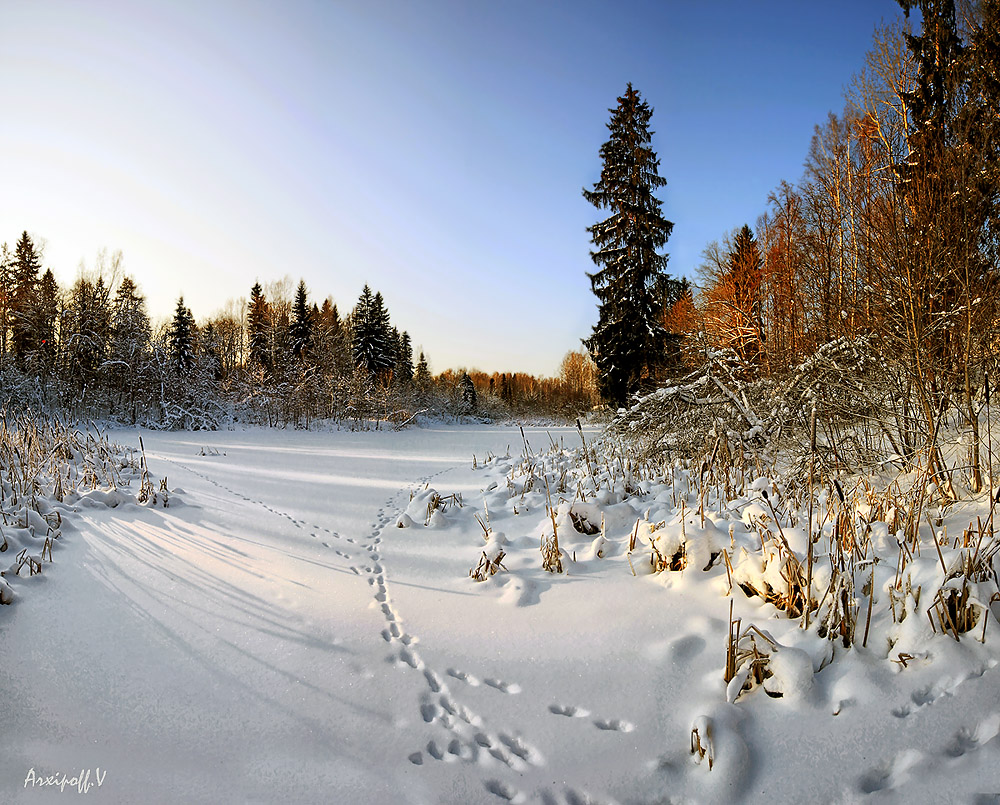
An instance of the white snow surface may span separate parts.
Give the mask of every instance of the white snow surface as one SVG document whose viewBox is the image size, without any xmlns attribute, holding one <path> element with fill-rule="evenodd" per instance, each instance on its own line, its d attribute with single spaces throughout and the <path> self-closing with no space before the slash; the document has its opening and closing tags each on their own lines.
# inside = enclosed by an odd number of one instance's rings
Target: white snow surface
<svg viewBox="0 0 1000 805">
<path fill-rule="evenodd" d="M 846 650 L 803 630 L 771 605 L 727 589 L 724 567 L 701 568 L 761 506 L 701 524 L 688 512 L 672 512 L 668 495 L 621 501 L 608 492 L 577 504 L 550 488 L 566 573 L 544 572 L 538 542 L 551 528 L 544 488 L 512 489 L 508 482 L 523 447 L 518 429 L 457 426 L 370 433 L 276 431 L 143 434 L 151 475 L 169 479 L 168 508 L 138 507 L 127 494 L 77 501 L 44 573 L 21 580 L 13 606 L 0 608 L 0 803 L 71 802 L 80 792 L 73 778 L 91 771 L 86 801 L 117 803 L 394 803 L 971 802 L 1000 802 L 1000 627 L 992 622 L 984 645 L 969 633 L 959 643 L 913 618 L 890 656 L 884 644 Z M 745 623 L 755 623 L 774 643 L 770 680 L 737 698 L 723 681 L 730 598 Z M 638 517 L 637 543 L 670 555 L 695 534 L 686 570 L 653 574 L 626 548 Z M 580 445 L 576 430 L 525 429 L 532 446 Z M 468 576 L 483 552 L 506 568 L 480 584 Z M 571 513 L 594 530 L 605 520 L 605 536 L 575 532 Z M 691 752 L 693 727 L 708 748 L 705 758 Z M 113 441 L 137 445 L 138 432 L 119 431 Z M 904 646 L 912 657 L 905 666 L 892 660 Z M 733 573 L 759 574 L 747 562 Z M 428 513 L 432 490 L 442 502 Z"/>
</svg>

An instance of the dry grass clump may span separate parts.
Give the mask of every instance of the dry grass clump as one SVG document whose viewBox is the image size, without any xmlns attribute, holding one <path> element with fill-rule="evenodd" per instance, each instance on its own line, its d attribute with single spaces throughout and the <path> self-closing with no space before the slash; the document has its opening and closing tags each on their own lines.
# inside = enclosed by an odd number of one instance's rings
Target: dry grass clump
<svg viewBox="0 0 1000 805">
<path fill-rule="evenodd" d="M 435 491 L 428 500 L 425 519 L 425 525 L 429 525 L 434 514 L 439 511 L 444 513 L 450 506 L 460 508 L 464 505 L 462 497 L 460 493 L 454 493 L 450 495 L 442 496 Z"/>
<path fill-rule="evenodd" d="M 693 726 L 690 737 L 690 753 L 697 756 L 696 762 L 700 763 L 707 757 L 709 772 L 713 767 L 715 758 L 714 741 L 711 721 L 700 717 Z"/>
<path fill-rule="evenodd" d="M 542 555 L 542 566 L 544 570 L 553 573 L 564 573 L 561 552 L 558 542 L 558 538 L 555 532 L 551 534 L 543 534 L 540 543 L 540 551 Z"/>
<path fill-rule="evenodd" d="M 763 686 L 764 681 L 773 675 L 768 666 L 771 654 L 778 648 L 771 638 L 751 623 L 744 630 L 741 619 L 733 619 L 731 600 L 724 680 L 728 686 L 733 686 L 733 680 L 741 681 L 737 690 L 733 690 L 728 696 L 731 702 L 738 700 L 743 694 Z M 768 695 L 777 698 L 783 694 L 765 690 Z"/>
<path fill-rule="evenodd" d="M 485 551 L 482 551 L 478 564 L 470 570 L 470 576 L 474 581 L 481 582 L 494 575 L 501 569 L 505 571 L 508 569 L 502 564 L 505 554 L 502 550 L 491 560 Z"/>
<path fill-rule="evenodd" d="M 84 429 L 71 427 L 56 419 L 0 410 L 0 554 L 12 551 L 13 562 L 0 571 L 0 577 L 19 576 L 26 567 L 30 577 L 41 573 L 45 561 L 51 562 L 54 541 L 61 536 L 62 516 L 56 506 L 84 492 L 102 487 L 114 489 L 128 484 L 135 469 L 135 462 L 93 424 Z M 0 585 L 0 603 L 9 604 L 13 599 L 13 590 L 3 581 Z"/>
</svg>

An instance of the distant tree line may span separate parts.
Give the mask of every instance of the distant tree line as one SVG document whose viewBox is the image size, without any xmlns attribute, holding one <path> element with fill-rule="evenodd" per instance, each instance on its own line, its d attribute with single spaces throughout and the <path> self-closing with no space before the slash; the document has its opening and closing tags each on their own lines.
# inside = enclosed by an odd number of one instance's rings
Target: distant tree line
<svg viewBox="0 0 1000 805">
<path fill-rule="evenodd" d="M 432 375 L 425 354 L 415 355 L 411 335 L 394 327 L 382 295 L 366 285 L 352 309 L 344 315 L 329 296 L 320 303 L 311 299 L 304 281 L 255 282 L 247 300 L 233 300 L 218 314 L 198 322 L 181 296 L 169 321 L 154 327 L 135 281 L 124 273 L 122 252 L 100 253 L 91 271 L 83 270 L 70 288 L 59 288 L 51 269 L 42 271 L 42 250 L 24 231 L 13 249 L 0 245 L 0 404 L 60 413 L 74 419 L 94 418 L 161 427 L 214 428 L 227 421 L 303 427 L 321 419 L 353 427 L 367 427 L 374 423 L 404 424 L 420 413 L 442 416 L 505 416 L 540 414 L 570 414 L 591 408 L 597 399 L 586 376 L 587 356 L 573 352 L 564 362 L 566 379 L 541 380 L 521 374 L 486 376 L 479 372 Z"/>
</svg>

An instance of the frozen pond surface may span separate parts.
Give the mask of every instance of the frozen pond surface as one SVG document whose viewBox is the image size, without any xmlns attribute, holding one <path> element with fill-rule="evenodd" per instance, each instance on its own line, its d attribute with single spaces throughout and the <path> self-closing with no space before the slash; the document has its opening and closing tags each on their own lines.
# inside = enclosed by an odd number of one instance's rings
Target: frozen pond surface
<svg viewBox="0 0 1000 805">
<path fill-rule="evenodd" d="M 593 537 L 563 546 L 579 559 L 559 578 L 541 571 L 537 532 L 546 515 L 536 492 L 506 506 L 506 463 L 484 459 L 524 453 L 518 429 L 463 427 L 371 433 L 270 431 L 143 434 L 151 472 L 174 491 L 168 508 L 80 508 L 33 593 L 0 614 L 0 690 L 5 709 L 0 740 L 0 802 L 39 803 L 73 800 L 78 786 L 24 784 L 29 777 L 90 771 L 88 802 L 424 803 L 753 801 L 806 802 L 907 798 L 911 801 L 997 801 L 978 798 L 1000 790 L 997 741 L 1000 725 L 996 662 L 961 645 L 949 670 L 912 668 L 901 682 L 885 658 L 858 652 L 818 675 L 808 694 L 794 701 L 761 697 L 727 706 L 722 678 L 728 599 L 712 585 L 632 576 L 622 553 L 586 559 Z M 508 572 L 478 586 L 467 575 L 483 548 L 483 532 L 472 516 L 486 504 L 509 543 Z M 412 496 L 429 488 L 463 497 L 465 509 L 447 511 L 437 527 L 394 527 Z M 704 715 L 714 724 L 717 766 L 695 765 L 688 750 L 691 725 Z M 533 449 L 561 440 L 578 447 L 574 429 L 525 429 Z M 138 445 L 138 434 L 121 430 L 113 440 Z"/>
</svg>

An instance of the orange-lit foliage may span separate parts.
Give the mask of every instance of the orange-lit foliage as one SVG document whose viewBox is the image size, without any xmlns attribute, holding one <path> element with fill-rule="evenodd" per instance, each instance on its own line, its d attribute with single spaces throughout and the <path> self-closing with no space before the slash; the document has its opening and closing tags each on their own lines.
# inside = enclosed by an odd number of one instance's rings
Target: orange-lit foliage
<svg viewBox="0 0 1000 805">
<path fill-rule="evenodd" d="M 681 296 L 666 313 L 663 320 L 664 328 L 670 333 L 680 336 L 678 345 L 680 364 L 680 368 L 690 368 L 699 361 L 701 350 L 697 337 L 703 326 L 701 314 L 695 305 L 692 293 L 689 286 L 683 291 Z"/>
<path fill-rule="evenodd" d="M 709 283 L 703 295 L 705 306 L 705 326 L 716 344 L 733 349 L 746 366 L 757 365 L 760 361 L 764 339 L 762 311 L 762 262 L 759 247 L 749 227 L 745 225 L 729 241 L 725 250 L 714 244 L 706 251 L 706 264 L 702 271 L 708 274 Z"/>
</svg>

